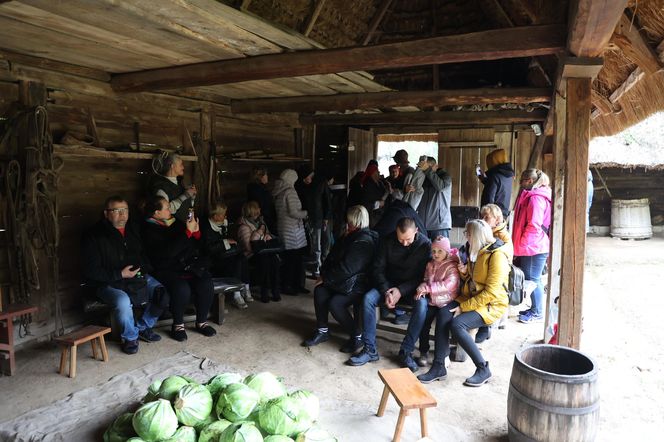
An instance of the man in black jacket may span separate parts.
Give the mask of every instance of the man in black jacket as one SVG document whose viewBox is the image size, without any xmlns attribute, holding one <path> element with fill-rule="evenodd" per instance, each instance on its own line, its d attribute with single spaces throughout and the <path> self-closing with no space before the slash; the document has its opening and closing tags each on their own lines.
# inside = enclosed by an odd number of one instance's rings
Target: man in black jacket
<svg viewBox="0 0 664 442">
<path fill-rule="evenodd" d="M 374 288 L 364 295 L 363 306 L 363 334 L 364 350 L 359 354 L 350 358 L 348 364 L 354 366 L 360 366 L 379 359 L 376 347 L 376 308 L 383 300 L 388 308 L 394 308 L 402 297 L 413 304 L 413 315 L 408 325 L 407 334 L 399 356 L 402 365 L 416 370 L 417 366 L 410 355 L 418 339 L 424 321 L 427 308 L 427 299 L 413 300 L 417 286 L 422 282 L 425 269 L 431 253 L 431 244 L 425 235 L 419 232 L 413 218 L 402 218 L 397 224 L 397 229 L 393 234 L 381 239 L 374 263 Z"/>
<path fill-rule="evenodd" d="M 161 337 L 151 329 L 161 314 L 168 299 L 163 286 L 154 278 L 147 273 L 153 269 L 144 253 L 141 241 L 136 228 L 128 222 L 128 204 L 122 197 L 114 196 L 106 200 L 103 218 L 86 233 L 83 239 L 83 275 L 86 286 L 93 288 L 97 297 L 105 303 L 113 307 L 117 322 L 121 325 L 122 349 L 126 354 L 135 354 L 138 350 L 138 337 L 148 342 L 160 341 Z M 144 309 L 142 317 L 135 323 L 132 306 L 137 304 L 143 305 Z"/>
</svg>

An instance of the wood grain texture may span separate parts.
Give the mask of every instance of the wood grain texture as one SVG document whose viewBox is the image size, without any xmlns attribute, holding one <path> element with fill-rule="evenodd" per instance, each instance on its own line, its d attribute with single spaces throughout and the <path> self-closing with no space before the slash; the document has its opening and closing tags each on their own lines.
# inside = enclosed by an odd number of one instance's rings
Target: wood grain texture
<svg viewBox="0 0 664 442">
<path fill-rule="evenodd" d="M 570 19 L 568 27 L 568 40 L 567 47 L 573 55 L 583 57 L 593 57 L 600 56 L 604 51 L 627 5 L 627 0 L 576 0 L 570 2 Z"/>
<path fill-rule="evenodd" d="M 619 21 L 611 41 L 620 48 L 625 56 L 640 67 L 644 71 L 649 74 L 652 74 L 663 68 L 658 55 L 654 48 L 650 46 L 646 39 L 638 28 L 638 23 L 634 22 L 624 14 L 622 14 Z"/>
<path fill-rule="evenodd" d="M 340 125 L 392 125 L 396 124 L 443 125 L 465 125 L 480 124 L 484 125 L 537 122 L 542 121 L 546 118 L 546 111 L 536 110 L 531 112 L 506 110 L 508 111 L 486 111 L 482 112 L 462 111 L 418 112 L 405 112 L 364 114 L 301 116 L 300 120 L 301 124 Z"/>
</svg>

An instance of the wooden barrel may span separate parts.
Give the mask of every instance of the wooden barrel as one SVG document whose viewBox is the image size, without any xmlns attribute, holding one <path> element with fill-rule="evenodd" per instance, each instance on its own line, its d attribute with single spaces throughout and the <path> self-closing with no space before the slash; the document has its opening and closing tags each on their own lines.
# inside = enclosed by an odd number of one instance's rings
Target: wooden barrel
<svg viewBox="0 0 664 442">
<path fill-rule="evenodd" d="M 511 442 L 549 441 L 554 442 L 564 441 L 569 442 L 594 441 L 599 423 L 599 390 L 597 382 L 598 370 L 592 359 L 580 352 L 570 348 L 551 345 L 535 345 L 523 349 L 515 355 L 508 395 L 508 435 Z"/>
<path fill-rule="evenodd" d="M 653 236 L 649 206 L 649 201 L 646 197 L 642 199 L 625 200 L 613 199 L 611 202 L 611 221 L 610 236 L 625 239 L 647 239 Z"/>
</svg>

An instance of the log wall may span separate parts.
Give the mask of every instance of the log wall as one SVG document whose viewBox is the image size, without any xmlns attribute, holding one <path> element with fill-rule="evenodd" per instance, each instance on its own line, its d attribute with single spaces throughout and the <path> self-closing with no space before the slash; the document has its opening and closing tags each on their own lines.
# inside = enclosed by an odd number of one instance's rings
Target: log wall
<svg viewBox="0 0 664 442">
<path fill-rule="evenodd" d="M 170 148 L 190 145 L 186 140 L 196 132 L 209 131 L 201 138 L 216 141 L 218 155 L 237 151 L 262 149 L 291 156 L 295 153 L 294 132 L 298 124 L 294 116 L 253 115 L 241 117 L 231 114 L 229 107 L 209 101 L 208 97 L 185 98 L 163 93 L 115 94 L 107 83 L 83 70 L 79 72 L 70 66 L 56 66 L 59 70 L 50 70 L 4 58 L 0 55 L 0 116 L 5 114 L 19 97 L 19 81 L 38 81 L 44 83 L 48 91 L 47 107 L 54 141 L 58 144 L 66 132 L 85 133 L 93 115 L 102 148 L 128 150 L 129 144 L 135 141 L 135 131 L 138 126 L 140 142 Z M 146 180 L 151 170 L 150 158 L 133 158 L 130 153 L 118 158 L 94 154 L 89 156 L 81 155 L 78 148 L 57 147 L 64 161 L 59 188 L 60 204 L 59 223 L 61 235 L 59 252 L 60 262 L 59 289 L 64 312 L 65 328 L 81 322 L 80 305 L 80 234 L 100 217 L 104 199 L 111 194 L 123 194 L 134 205 L 142 195 Z M 239 163 L 227 161 L 219 164 L 222 198 L 234 200 L 244 199 L 250 169 L 256 165 L 267 165 L 275 174 L 280 167 L 270 162 Z M 31 300 L 41 308 L 32 327 L 33 336 L 16 341 L 21 342 L 47 335 L 53 331 L 53 292 Z M 0 242 L 0 284 L 8 283 L 10 271 L 6 252 Z M 186 181 L 190 182 L 194 174 L 202 171 L 192 162 L 186 162 Z M 204 124 L 202 114 L 213 115 L 213 124 Z M 7 299 L 7 291 L 3 289 L 3 296 Z M 189 149 L 185 154 L 196 154 Z"/>
</svg>

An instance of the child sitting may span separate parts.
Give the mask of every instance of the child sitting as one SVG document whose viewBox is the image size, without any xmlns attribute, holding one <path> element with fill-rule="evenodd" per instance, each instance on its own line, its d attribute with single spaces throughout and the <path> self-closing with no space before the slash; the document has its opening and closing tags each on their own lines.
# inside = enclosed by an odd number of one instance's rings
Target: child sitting
<svg viewBox="0 0 664 442">
<path fill-rule="evenodd" d="M 456 249 L 451 249 L 449 239 L 439 235 L 432 243 L 432 259 L 426 266 L 424 280 L 418 287 L 415 296 L 416 300 L 426 296 L 428 299 L 429 307 L 423 328 L 420 334 L 420 357 L 415 361 L 421 366 L 426 366 L 429 348 L 429 333 L 433 320 L 445 312 L 440 311 L 458 297 L 460 277 L 457 266 L 459 262 Z M 443 325 L 439 319 L 436 328 L 434 366 L 439 363 L 442 365 L 448 355 L 449 343 L 449 320 Z"/>
</svg>

